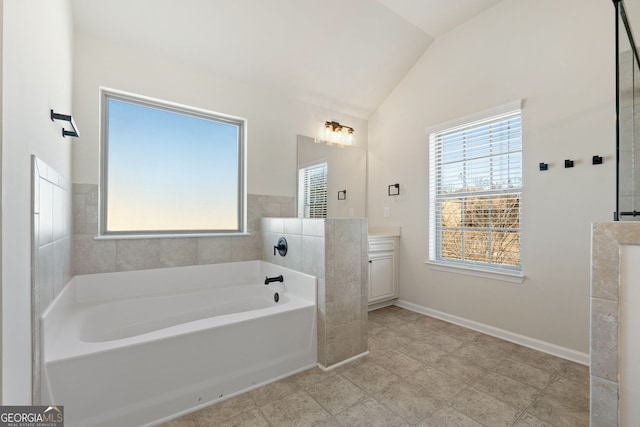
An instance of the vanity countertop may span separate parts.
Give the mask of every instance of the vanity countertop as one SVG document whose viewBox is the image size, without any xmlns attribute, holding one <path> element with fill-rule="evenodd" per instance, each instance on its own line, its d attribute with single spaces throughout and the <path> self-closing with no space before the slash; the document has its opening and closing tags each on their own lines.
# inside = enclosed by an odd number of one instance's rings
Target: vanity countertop
<svg viewBox="0 0 640 427">
<path fill-rule="evenodd" d="M 399 237 L 401 234 L 401 226 L 370 226 L 368 229 L 368 237 Z"/>
</svg>

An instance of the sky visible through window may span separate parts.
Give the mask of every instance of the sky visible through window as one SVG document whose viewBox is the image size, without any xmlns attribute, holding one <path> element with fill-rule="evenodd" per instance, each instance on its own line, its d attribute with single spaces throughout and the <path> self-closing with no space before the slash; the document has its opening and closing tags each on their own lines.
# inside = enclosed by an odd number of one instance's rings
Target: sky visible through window
<svg viewBox="0 0 640 427">
<path fill-rule="evenodd" d="M 109 98 L 108 105 L 107 232 L 148 231 L 238 230 L 239 184 L 239 126 L 232 124 Z"/>
</svg>

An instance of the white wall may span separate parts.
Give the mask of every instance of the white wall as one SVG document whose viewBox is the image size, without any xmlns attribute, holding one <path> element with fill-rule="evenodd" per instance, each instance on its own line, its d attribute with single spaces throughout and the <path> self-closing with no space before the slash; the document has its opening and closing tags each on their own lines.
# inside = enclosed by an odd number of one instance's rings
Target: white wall
<svg viewBox="0 0 640 427">
<path fill-rule="evenodd" d="M 611 220 L 615 205 L 615 133 L 614 10 L 611 3 L 598 0 L 506 0 L 437 40 L 369 120 L 369 192 L 368 213 L 371 225 L 397 224 L 402 226 L 400 257 L 400 298 L 412 303 L 583 353 L 588 353 L 589 320 L 590 222 Z M 431 270 L 423 263 L 428 257 L 428 139 L 425 131 L 428 127 L 516 100 L 524 99 L 523 119 L 524 167 L 522 255 L 525 280 L 522 285 Z M 396 182 L 401 184 L 401 196 L 387 197 L 387 186 Z M 605 157 L 605 165 L 591 166 L 591 157 L 597 154 Z M 575 159 L 576 167 L 564 170 L 564 159 Z M 538 171 L 538 162 L 549 162 L 550 168 L 545 172 Z M 383 207 L 390 207 L 391 218 L 383 218 Z"/>
<path fill-rule="evenodd" d="M 74 102 L 77 112 L 77 122 L 81 127 L 82 135 L 73 152 L 73 182 L 96 184 L 99 178 L 99 136 L 98 132 L 99 112 L 99 87 L 103 86 L 227 114 L 248 118 L 248 192 L 254 194 L 266 194 L 280 196 L 294 196 L 296 189 L 296 135 L 300 134 L 315 137 L 326 120 L 336 120 L 356 129 L 356 144 L 367 146 L 367 120 L 354 118 L 287 98 L 277 92 L 244 84 L 198 67 L 158 57 L 151 54 L 101 41 L 77 34 L 75 39 Z"/>
<path fill-rule="evenodd" d="M 2 193 L 2 322 L 3 404 L 31 404 L 31 315 L 30 292 L 31 248 L 31 154 L 35 154 L 68 179 L 71 171 L 71 146 L 73 140 L 61 137 L 61 124 L 50 122 L 49 109 L 67 114 L 72 113 L 71 95 L 73 32 L 71 10 L 69 0 L 50 0 L 30 1 L 6 0 L 3 6 L 3 28 Z"/>
</svg>

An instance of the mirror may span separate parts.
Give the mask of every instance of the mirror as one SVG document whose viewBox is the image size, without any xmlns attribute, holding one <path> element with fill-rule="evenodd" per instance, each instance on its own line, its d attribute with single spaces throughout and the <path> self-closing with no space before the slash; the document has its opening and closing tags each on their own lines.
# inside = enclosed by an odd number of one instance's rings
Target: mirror
<svg viewBox="0 0 640 427">
<path fill-rule="evenodd" d="M 297 140 L 297 162 L 296 175 L 298 194 L 300 194 L 301 185 L 299 170 L 326 163 L 326 184 L 327 194 L 326 217 L 366 217 L 366 152 L 365 148 L 350 146 L 328 145 L 323 142 L 316 143 L 314 138 L 298 135 Z M 308 209 L 301 213 L 297 212 L 299 217 L 310 217 Z"/>
</svg>

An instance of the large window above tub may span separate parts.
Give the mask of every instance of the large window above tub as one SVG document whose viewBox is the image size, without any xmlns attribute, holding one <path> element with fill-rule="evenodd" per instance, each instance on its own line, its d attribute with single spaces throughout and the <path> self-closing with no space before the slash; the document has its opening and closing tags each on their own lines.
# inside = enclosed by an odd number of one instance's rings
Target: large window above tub
<svg viewBox="0 0 640 427">
<path fill-rule="evenodd" d="M 130 94 L 101 89 L 101 191 L 100 236 L 128 236 L 226 234 L 242 233 L 246 230 L 245 153 L 246 120 L 239 118 Z"/>
<path fill-rule="evenodd" d="M 492 277 L 521 280 L 522 272 L 520 252 L 521 245 L 522 157 L 522 125 L 520 101 L 479 115 L 442 126 L 429 132 L 430 154 L 430 238 L 429 261 L 432 265 L 454 269 L 470 274 L 474 272 L 485 273 Z"/>
</svg>

